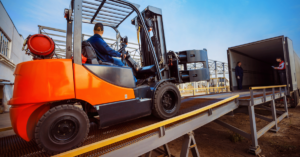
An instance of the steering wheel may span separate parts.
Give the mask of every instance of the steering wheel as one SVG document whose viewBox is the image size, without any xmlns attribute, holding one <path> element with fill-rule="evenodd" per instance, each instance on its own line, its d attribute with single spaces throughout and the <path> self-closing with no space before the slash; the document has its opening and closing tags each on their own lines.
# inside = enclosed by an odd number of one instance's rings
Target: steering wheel
<svg viewBox="0 0 300 157">
<path fill-rule="evenodd" d="M 126 48 L 128 43 L 128 39 L 126 35 L 124 38 L 121 38 L 121 46 L 122 46 L 119 50 L 120 53 L 122 53 L 121 61 L 124 63 L 125 57 L 125 52 L 126 54 L 125 48 Z"/>
</svg>

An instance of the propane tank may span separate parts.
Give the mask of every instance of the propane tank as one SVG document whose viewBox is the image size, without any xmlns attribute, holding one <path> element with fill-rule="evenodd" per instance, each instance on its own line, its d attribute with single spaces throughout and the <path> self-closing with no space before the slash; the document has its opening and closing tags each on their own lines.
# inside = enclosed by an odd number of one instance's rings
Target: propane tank
<svg viewBox="0 0 300 157">
<path fill-rule="evenodd" d="M 55 44 L 53 40 L 49 37 L 43 34 L 36 34 L 32 35 L 29 35 L 24 42 L 22 50 L 24 50 L 25 48 L 26 54 L 30 54 L 33 56 L 33 60 L 42 59 L 52 59 L 54 54 L 55 54 Z M 26 46 L 27 44 L 27 48 Z"/>
</svg>

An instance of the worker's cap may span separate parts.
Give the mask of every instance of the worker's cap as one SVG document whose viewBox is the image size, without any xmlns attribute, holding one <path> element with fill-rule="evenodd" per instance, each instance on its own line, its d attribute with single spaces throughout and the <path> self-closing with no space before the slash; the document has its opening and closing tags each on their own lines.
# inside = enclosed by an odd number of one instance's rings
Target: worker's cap
<svg viewBox="0 0 300 157">
<path fill-rule="evenodd" d="M 101 23 L 96 23 L 94 27 L 94 30 L 97 31 L 103 31 L 103 24 Z"/>
</svg>

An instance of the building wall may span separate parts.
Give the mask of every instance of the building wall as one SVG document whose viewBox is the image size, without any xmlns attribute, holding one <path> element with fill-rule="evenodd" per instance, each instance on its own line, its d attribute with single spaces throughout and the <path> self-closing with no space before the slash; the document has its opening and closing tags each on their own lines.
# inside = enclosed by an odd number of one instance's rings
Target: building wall
<svg viewBox="0 0 300 157">
<path fill-rule="evenodd" d="M 13 82 L 14 82 L 14 78 L 13 73 L 16 65 L 19 63 L 26 61 L 31 60 L 31 56 L 26 55 L 24 50 L 23 52 L 22 50 L 22 46 L 24 41 L 24 39 L 21 34 L 20 35 L 13 23 L 5 9 L 1 1 L 0 2 L 0 25 L 1 31 L 5 33 L 6 35 L 11 41 L 9 45 L 9 53 L 8 57 L 4 58 L 3 59 L 4 55 L 0 56 L 0 79 L 10 80 L 8 81 Z M 10 66 L 8 63 L 9 61 L 11 64 Z"/>
</svg>

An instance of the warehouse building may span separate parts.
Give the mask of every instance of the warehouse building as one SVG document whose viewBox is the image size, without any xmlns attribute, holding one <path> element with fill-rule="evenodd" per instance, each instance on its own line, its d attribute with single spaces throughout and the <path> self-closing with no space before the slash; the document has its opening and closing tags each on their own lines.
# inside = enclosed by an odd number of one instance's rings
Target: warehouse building
<svg viewBox="0 0 300 157">
<path fill-rule="evenodd" d="M 24 40 L 23 36 L 18 32 L 14 24 L 3 5 L 1 1 L 0 2 L 0 56 L 0 101 L 1 105 L 0 109 L 0 113 L 3 112 L 3 106 L 5 109 L 5 111 L 8 111 L 8 107 L 4 104 L 6 104 L 7 100 L 11 98 L 14 79 L 14 75 L 13 75 L 15 68 L 18 63 L 26 61 L 31 60 L 31 56 L 26 55 L 24 50 L 22 52 L 22 47 Z"/>
</svg>

